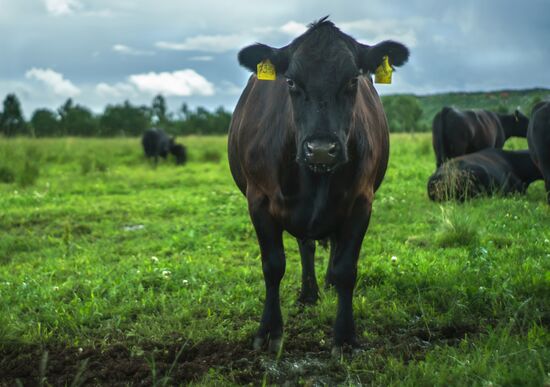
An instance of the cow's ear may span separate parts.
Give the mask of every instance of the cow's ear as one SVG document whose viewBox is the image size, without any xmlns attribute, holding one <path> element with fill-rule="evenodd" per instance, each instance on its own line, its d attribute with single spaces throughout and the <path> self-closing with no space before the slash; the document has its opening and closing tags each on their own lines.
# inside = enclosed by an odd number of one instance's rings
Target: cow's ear
<svg viewBox="0 0 550 387">
<path fill-rule="evenodd" d="M 407 47 L 400 43 L 389 40 L 388 41 L 384 41 L 373 46 L 360 45 L 359 50 L 359 65 L 364 73 L 374 73 L 377 67 L 382 63 L 384 56 L 388 56 L 390 66 L 401 66 L 407 62 L 409 55 L 409 51 Z"/>
<path fill-rule="evenodd" d="M 278 49 L 262 44 L 258 43 L 244 48 L 238 53 L 238 59 L 240 64 L 253 72 L 257 72 L 257 65 L 261 62 L 268 59 L 271 61 L 274 66 L 277 73 L 280 74 L 284 73 L 288 67 L 288 57 L 285 48 Z"/>
</svg>

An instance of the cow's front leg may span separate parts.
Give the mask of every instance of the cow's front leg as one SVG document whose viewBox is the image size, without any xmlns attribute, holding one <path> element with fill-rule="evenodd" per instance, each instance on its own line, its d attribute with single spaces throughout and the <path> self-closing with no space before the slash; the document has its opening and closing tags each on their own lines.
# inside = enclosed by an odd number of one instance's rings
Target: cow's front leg
<svg viewBox="0 0 550 387">
<path fill-rule="evenodd" d="M 363 199 L 359 198 L 356 202 L 350 216 L 336 234 L 332 237 L 333 261 L 330 269 L 330 278 L 336 289 L 338 297 L 338 306 L 334 329 L 334 341 L 333 354 L 340 354 L 343 345 L 348 344 L 356 347 L 358 343 L 356 338 L 352 304 L 353 294 L 357 276 L 357 263 L 363 239 L 368 227 L 371 211 L 371 202 L 365 198 Z"/>
<path fill-rule="evenodd" d="M 282 228 L 272 217 L 268 211 L 268 199 L 262 195 L 256 195 L 248 188 L 247 193 L 250 215 L 256 232 L 261 252 L 262 266 L 266 291 L 263 311 L 259 329 L 253 343 L 254 349 L 258 350 L 268 341 L 268 350 L 271 352 L 278 352 L 282 344 L 283 326 L 279 295 L 279 285 L 285 271 L 285 258 L 282 237 Z"/>
</svg>

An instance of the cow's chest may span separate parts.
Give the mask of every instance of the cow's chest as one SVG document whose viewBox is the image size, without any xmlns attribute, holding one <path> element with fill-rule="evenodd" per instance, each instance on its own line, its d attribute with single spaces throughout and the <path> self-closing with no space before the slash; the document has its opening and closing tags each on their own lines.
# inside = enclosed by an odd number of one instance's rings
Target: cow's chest
<svg viewBox="0 0 550 387">
<path fill-rule="evenodd" d="M 320 185 L 311 187 L 304 188 L 290 194 L 285 194 L 281 190 L 271 201 L 270 206 L 270 210 L 273 216 L 278 219 L 286 231 L 299 238 L 318 239 L 322 239 L 328 237 L 342 222 L 347 212 L 346 193 L 345 191 L 336 190 L 328 185 Z"/>
</svg>

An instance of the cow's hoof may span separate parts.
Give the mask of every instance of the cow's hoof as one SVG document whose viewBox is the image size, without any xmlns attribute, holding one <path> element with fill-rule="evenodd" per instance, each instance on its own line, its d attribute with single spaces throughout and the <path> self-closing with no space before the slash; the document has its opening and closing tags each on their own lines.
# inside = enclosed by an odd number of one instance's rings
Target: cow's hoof
<svg viewBox="0 0 550 387">
<path fill-rule="evenodd" d="M 344 353 L 350 353 L 352 357 L 359 355 L 364 352 L 359 342 L 354 338 L 352 338 L 340 345 L 338 344 L 334 344 L 331 351 L 331 356 L 337 360 L 341 359 Z"/>
<path fill-rule="evenodd" d="M 297 303 L 304 306 L 317 304 L 319 297 L 317 294 L 300 294 L 299 299 L 298 297 Z"/>
<path fill-rule="evenodd" d="M 270 339 L 268 346 L 268 350 L 270 353 L 277 354 L 281 351 L 283 342 L 282 338 L 277 338 L 275 339 Z"/>
<path fill-rule="evenodd" d="M 254 341 L 253 342 L 253 349 L 257 351 L 258 351 L 262 350 L 267 341 L 267 348 L 268 352 L 277 354 L 280 350 L 283 342 L 282 337 L 278 338 L 273 338 L 269 339 L 269 340 L 264 337 L 255 337 Z"/>
<path fill-rule="evenodd" d="M 343 354 L 343 347 L 341 346 L 336 345 L 332 347 L 331 354 L 332 358 L 336 360 L 340 360 L 342 358 Z"/>
<path fill-rule="evenodd" d="M 261 350 L 264 344 L 266 339 L 263 337 L 255 337 L 253 343 L 253 349 L 257 351 Z"/>
</svg>

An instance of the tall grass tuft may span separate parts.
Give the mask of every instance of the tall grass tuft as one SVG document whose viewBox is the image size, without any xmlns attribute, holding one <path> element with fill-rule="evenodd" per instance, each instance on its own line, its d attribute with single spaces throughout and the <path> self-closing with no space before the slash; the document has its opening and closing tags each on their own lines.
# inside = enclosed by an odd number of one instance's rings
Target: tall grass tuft
<svg viewBox="0 0 550 387">
<path fill-rule="evenodd" d="M 440 230 L 436 237 L 437 244 L 441 247 L 449 247 L 474 246 L 478 244 L 479 240 L 479 233 L 472 225 L 474 224 L 466 212 L 458 210 L 456 206 L 445 207 L 441 206 L 441 219 Z"/>
</svg>

